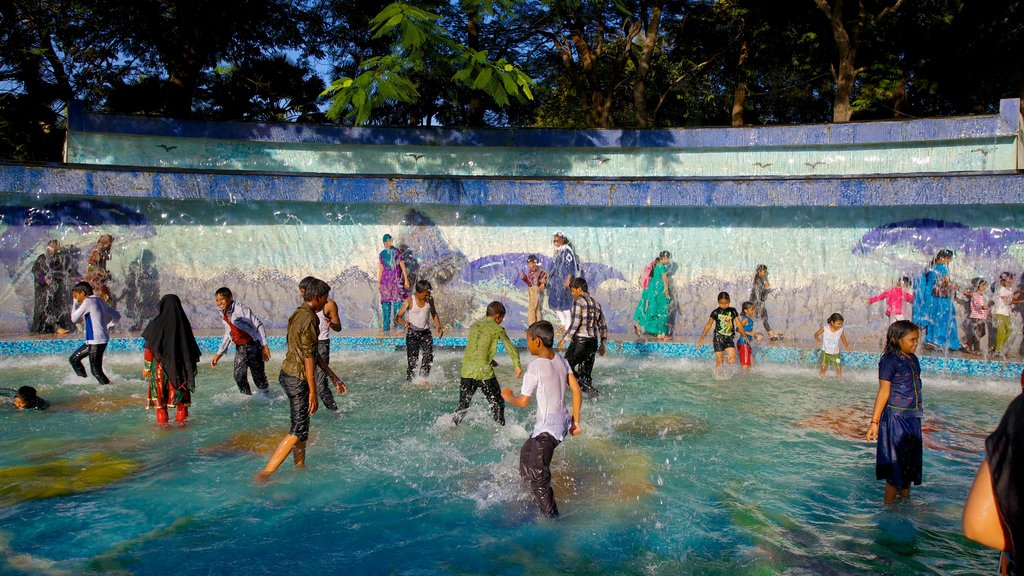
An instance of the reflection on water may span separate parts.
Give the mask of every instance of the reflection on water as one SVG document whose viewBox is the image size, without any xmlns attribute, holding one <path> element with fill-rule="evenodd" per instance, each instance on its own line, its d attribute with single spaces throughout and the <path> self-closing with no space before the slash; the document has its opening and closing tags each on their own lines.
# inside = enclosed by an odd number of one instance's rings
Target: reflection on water
<svg viewBox="0 0 1024 576">
<path fill-rule="evenodd" d="M 0 573 L 99 573 L 164 574 L 176 569 L 224 574 L 279 574 L 287 571 L 408 574 L 547 573 L 712 574 L 832 574 L 983 573 L 993 565 L 995 555 L 969 543 L 958 533 L 961 505 L 981 456 L 981 435 L 993 428 L 1010 397 L 998 384 L 927 379 L 925 389 L 930 442 L 925 451 L 925 479 L 909 502 L 888 510 L 881 507 L 882 485 L 873 478 L 874 447 L 858 439 L 852 420 L 863 420 L 878 383 L 871 374 L 852 370 L 845 381 L 819 381 L 812 371 L 758 365 L 753 375 L 714 380 L 708 364 L 665 359 L 601 359 L 596 370 L 603 397 L 584 403 L 582 437 L 568 439 L 554 451 L 554 484 L 562 515 L 556 522 L 537 518 L 533 499 L 517 477 L 518 450 L 532 426 L 532 411 L 508 410 L 508 426 L 497 429 L 479 397 L 461 426 L 452 429 L 448 416 L 457 403 L 458 352 L 444 351 L 426 385 L 404 386 L 404 353 L 338 354 L 334 364 L 351 388 L 337 415 L 321 409 L 314 417 L 306 470 L 295 470 L 288 461 L 266 487 L 250 482 L 288 426 L 287 400 L 275 385 L 269 400 L 239 396 L 228 371 L 202 370 L 189 427 L 160 430 L 147 410 L 136 356 L 109 354 L 107 364 L 115 382 L 108 388 L 70 376 L 63 358 L 35 357 L 3 362 L 2 385 L 31 381 L 54 406 L 47 412 L 15 412 L 4 406 L 0 426 L 6 444 L 0 461 Z M 497 377 L 505 386 L 514 383 L 508 366 L 500 366 Z"/>
</svg>

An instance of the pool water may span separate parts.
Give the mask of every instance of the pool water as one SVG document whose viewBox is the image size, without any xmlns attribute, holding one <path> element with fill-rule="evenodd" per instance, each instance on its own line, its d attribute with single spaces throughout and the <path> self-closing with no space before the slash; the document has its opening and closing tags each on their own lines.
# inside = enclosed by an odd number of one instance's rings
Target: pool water
<svg viewBox="0 0 1024 576">
<path fill-rule="evenodd" d="M 517 475 L 518 450 L 532 428 L 533 411 L 507 406 L 505 428 L 493 424 L 481 394 L 457 429 L 449 421 L 458 399 L 458 351 L 442 351 L 429 382 L 405 384 L 404 353 L 335 352 L 331 363 L 351 388 L 337 415 L 322 408 L 314 415 L 306 470 L 296 470 L 288 459 L 267 486 L 251 482 L 289 426 L 287 402 L 273 376 L 269 398 L 241 397 L 231 379 L 230 363 L 202 368 L 188 428 L 160 429 L 147 409 L 138 355 L 110 354 L 105 363 L 114 383 L 106 387 L 73 376 L 63 357 L 27 356 L 0 360 L 0 388 L 33 383 L 54 407 L 42 414 L 0 407 L 0 571 L 4 574 L 281 574 L 290 572 L 364 574 L 985 574 L 993 572 L 997 554 L 967 541 L 960 533 L 961 507 L 984 450 L 983 443 L 1016 391 L 1014 382 L 923 376 L 927 413 L 924 485 L 914 488 L 911 500 L 886 509 L 881 503 L 883 484 L 874 479 L 874 446 L 860 439 L 878 383 L 872 372 L 848 370 L 845 381 L 819 380 L 813 369 L 758 365 L 752 374 L 713 379 L 709 363 L 662 358 L 601 358 L 595 372 L 601 398 L 583 401 L 583 436 L 566 440 L 554 454 L 555 493 L 562 515 L 558 520 L 538 519 L 532 497 Z M 498 379 L 506 386 L 514 382 L 507 357 L 499 357 Z M 276 352 L 267 372 L 276 376 L 282 352 Z"/>
</svg>

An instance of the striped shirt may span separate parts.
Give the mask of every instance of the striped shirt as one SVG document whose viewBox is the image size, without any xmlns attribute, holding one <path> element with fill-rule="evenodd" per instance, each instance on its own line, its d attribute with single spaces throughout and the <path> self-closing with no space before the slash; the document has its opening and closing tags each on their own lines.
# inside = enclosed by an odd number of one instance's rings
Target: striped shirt
<svg viewBox="0 0 1024 576">
<path fill-rule="evenodd" d="M 572 310 L 572 319 L 566 334 L 567 340 L 578 337 L 585 338 L 600 338 L 599 342 L 607 341 L 607 325 L 601 307 L 592 296 L 587 293 L 582 293 L 575 299 Z"/>
</svg>

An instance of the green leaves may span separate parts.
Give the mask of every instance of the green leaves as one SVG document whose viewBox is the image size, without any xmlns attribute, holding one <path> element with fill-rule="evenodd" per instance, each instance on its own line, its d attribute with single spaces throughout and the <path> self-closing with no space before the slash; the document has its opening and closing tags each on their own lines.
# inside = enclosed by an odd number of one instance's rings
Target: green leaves
<svg viewBox="0 0 1024 576">
<path fill-rule="evenodd" d="M 374 109 L 388 102 L 416 103 L 420 96 L 416 79 L 439 68 L 441 63 L 449 64 L 454 70 L 449 79 L 441 79 L 484 93 L 500 106 L 508 106 L 513 98 L 519 101 L 532 100 L 532 79 L 516 66 L 503 58 L 490 62 L 486 51 L 469 49 L 452 37 L 451 31 L 439 25 L 437 16 L 405 3 L 397 2 L 387 6 L 369 22 L 374 39 L 385 37 L 392 38 L 389 54 L 366 59 L 360 67 L 361 73 L 354 78 L 341 78 L 335 81 L 321 95 L 333 99 L 326 117 L 335 120 L 344 117 L 359 126 L 370 121 Z"/>
</svg>

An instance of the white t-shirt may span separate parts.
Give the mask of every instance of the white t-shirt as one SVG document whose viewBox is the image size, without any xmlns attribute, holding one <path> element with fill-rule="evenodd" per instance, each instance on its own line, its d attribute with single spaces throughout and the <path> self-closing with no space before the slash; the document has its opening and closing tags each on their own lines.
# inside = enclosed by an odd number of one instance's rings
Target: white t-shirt
<svg viewBox="0 0 1024 576">
<path fill-rule="evenodd" d="M 833 332 L 831 328 L 828 324 L 823 325 L 822 342 L 822 351 L 831 355 L 840 354 L 840 349 L 841 339 L 844 328 L 840 328 L 839 330 Z"/>
<path fill-rule="evenodd" d="M 107 326 L 120 320 L 120 314 L 96 295 L 92 295 L 85 298 L 80 305 L 76 300 L 72 304 L 71 319 L 72 323 L 77 323 L 84 318 L 86 343 L 90 345 L 104 344 L 109 342 L 110 338 Z"/>
<path fill-rule="evenodd" d="M 996 291 L 996 297 L 994 301 L 994 305 L 992 311 L 993 315 L 997 315 L 1010 316 L 1010 309 L 1009 304 L 1013 294 L 1011 289 L 1001 285 L 1000 284 Z"/>
<path fill-rule="evenodd" d="M 567 411 L 564 401 L 564 394 L 568 384 L 567 377 L 571 369 L 565 359 L 556 354 L 554 359 L 536 358 L 530 363 L 523 377 L 521 395 L 536 396 L 537 405 L 536 422 L 531 437 L 536 437 L 546 432 L 561 442 L 567 434 L 572 423 L 571 414 Z"/>
</svg>

